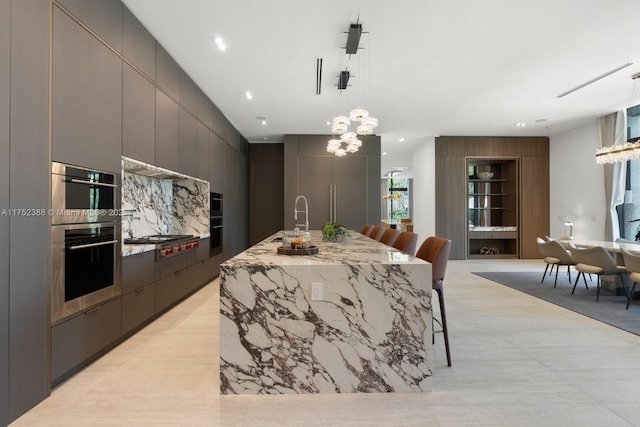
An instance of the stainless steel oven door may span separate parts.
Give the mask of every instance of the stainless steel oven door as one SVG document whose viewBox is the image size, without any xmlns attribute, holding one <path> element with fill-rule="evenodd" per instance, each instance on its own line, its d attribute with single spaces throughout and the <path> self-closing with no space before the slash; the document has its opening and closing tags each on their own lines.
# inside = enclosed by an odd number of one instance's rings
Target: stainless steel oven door
<svg viewBox="0 0 640 427">
<path fill-rule="evenodd" d="M 60 224 L 92 222 L 105 222 L 120 221 L 120 175 L 54 162 L 52 162 L 52 199 L 51 224 Z"/>
<path fill-rule="evenodd" d="M 94 223 L 90 224 L 60 225 L 51 227 L 51 263 L 52 267 L 50 283 L 51 307 L 51 321 L 53 325 L 75 314 L 88 310 L 97 305 L 121 294 L 121 223 Z"/>
</svg>

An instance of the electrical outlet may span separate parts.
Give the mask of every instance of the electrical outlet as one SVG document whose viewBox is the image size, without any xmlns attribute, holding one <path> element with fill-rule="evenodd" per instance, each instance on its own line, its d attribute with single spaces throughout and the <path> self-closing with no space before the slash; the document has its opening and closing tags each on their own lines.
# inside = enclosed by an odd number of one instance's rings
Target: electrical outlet
<svg viewBox="0 0 640 427">
<path fill-rule="evenodd" d="M 319 301 L 323 300 L 323 283 L 321 282 L 312 282 L 311 287 L 311 300 L 314 301 Z"/>
</svg>

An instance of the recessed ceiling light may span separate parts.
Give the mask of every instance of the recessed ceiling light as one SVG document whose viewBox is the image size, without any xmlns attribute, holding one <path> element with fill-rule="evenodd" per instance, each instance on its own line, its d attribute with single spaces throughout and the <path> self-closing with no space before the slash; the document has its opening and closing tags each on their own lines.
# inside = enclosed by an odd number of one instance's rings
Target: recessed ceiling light
<svg viewBox="0 0 640 427">
<path fill-rule="evenodd" d="M 382 153 L 383 156 L 388 154 L 385 152 Z"/>
<path fill-rule="evenodd" d="M 245 91 L 245 95 L 248 100 L 252 100 L 253 97 L 251 93 L 247 91 L 246 93 Z"/>
<path fill-rule="evenodd" d="M 405 138 L 403 137 L 401 138 L 397 141 L 401 142 L 405 141 Z"/>
<path fill-rule="evenodd" d="M 522 122 L 520 123 L 516 123 L 516 126 L 521 127 L 527 126 L 526 125 L 526 123 Z"/>
<path fill-rule="evenodd" d="M 549 119 L 539 119 L 535 120 L 535 123 L 541 123 L 546 121 Z"/>
<path fill-rule="evenodd" d="M 329 122 L 328 120 L 326 123 L 327 126 L 330 126 L 331 124 L 330 120 Z"/>
<path fill-rule="evenodd" d="M 219 50 L 224 51 L 226 50 L 226 45 L 223 39 L 219 37 L 217 37 L 216 39 L 215 37 L 215 42 Z"/>
</svg>

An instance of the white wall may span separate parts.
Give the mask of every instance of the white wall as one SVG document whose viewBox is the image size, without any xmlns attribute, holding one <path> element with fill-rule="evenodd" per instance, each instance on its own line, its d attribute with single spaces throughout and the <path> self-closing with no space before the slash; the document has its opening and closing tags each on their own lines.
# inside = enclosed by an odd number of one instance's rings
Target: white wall
<svg viewBox="0 0 640 427">
<path fill-rule="evenodd" d="M 417 145 L 413 157 L 413 214 L 414 232 L 418 233 L 418 247 L 426 238 L 435 234 L 435 138 L 429 137 Z"/>
<path fill-rule="evenodd" d="M 602 167 L 595 162 L 595 152 L 599 145 L 599 132 L 597 120 L 593 122 L 550 138 L 550 236 L 559 236 L 565 233 L 564 225 L 559 221 L 558 216 L 572 215 L 576 217 L 573 230 L 574 238 L 582 240 L 604 240 L 605 203 L 603 174 Z M 419 234 L 419 243 L 431 235 L 435 235 L 435 138 L 428 138 L 416 147 L 413 154 L 413 180 L 414 231 Z"/>
<path fill-rule="evenodd" d="M 564 225 L 559 221 L 558 216 L 572 215 L 576 217 L 573 229 L 574 238 L 581 240 L 604 240 L 605 215 L 606 211 L 604 188 L 603 167 L 596 163 L 595 156 L 596 151 L 599 146 L 599 131 L 597 119 L 588 124 L 551 137 L 550 144 L 550 236 L 557 236 L 565 234 Z"/>
</svg>

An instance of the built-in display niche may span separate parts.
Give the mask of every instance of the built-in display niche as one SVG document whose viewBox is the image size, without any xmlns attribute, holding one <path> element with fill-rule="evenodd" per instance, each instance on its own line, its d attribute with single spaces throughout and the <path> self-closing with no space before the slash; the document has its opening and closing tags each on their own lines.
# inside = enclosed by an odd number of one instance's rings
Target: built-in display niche
<svg viewBox="0 0 640 427">
<path fill-rule="evenodd" d="M 129 158 L 123 156 L 122 161 L 122 229 L 124 238 L 139 237 L 161 234 L 186 234 L 198 236 L 205 236 L 209 234 L 209 182 L 160 167 Z"/>
</svg>

